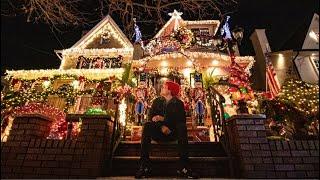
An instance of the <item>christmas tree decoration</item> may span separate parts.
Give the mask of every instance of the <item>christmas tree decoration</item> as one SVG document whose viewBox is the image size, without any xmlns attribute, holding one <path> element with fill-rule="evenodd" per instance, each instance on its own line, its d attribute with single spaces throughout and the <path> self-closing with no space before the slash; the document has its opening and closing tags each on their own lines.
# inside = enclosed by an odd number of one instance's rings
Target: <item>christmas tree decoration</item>
<svg viewBox="0 0 320 180">
<path fill-rule="evenodd" d="M 231 64 L 228 69 L 230 74 L 229 81 L 228 79 L 229 82 L 232 86 L 229 87 L 229 93 L 231 93 L 231 98 L 233 102 L 233 104 L 241 106 L 240 108 L 239 106 L 239 113 L 240 111 L 243 113 L 248 112 L 246 102 L 250 102 L 249 101 L 254 99 L 253 91 L 251 87 L 250 86 L 249 79 L 249 75 L 244 68 L 239 65 L 239 64 L 235 62 L 235 57 L 233 53 L 230 53 L 231 63 Z M 241 103 L 237 102 L 241 100 Z"/>
</svg>

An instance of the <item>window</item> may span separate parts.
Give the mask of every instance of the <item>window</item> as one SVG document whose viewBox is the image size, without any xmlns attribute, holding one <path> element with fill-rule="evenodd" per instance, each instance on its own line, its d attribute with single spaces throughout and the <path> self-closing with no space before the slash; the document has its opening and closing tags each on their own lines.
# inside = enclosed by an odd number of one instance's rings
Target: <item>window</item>
<svg viewBox="0 0 320 180">
<path fill-rule="evenodd" d="M 201 28 L 200 30 L 200 34 L 203 35 L 209 35 L 209 29 L 207 28 Z"/>
<path fill-rule="evenodd" d="M 44 90 L 43 87 L 43 81 L 39 80 L 41 81 L 37 81 L 33 83 L 32 88 L 33 88 L 38 92 L 42 92 Z"/>
<path fill-rule="evenodd" d="M 77 68 L 82 69 L 97 69 L 116 68 L 121 68 L 122 66 L 123 57 L 120 55 L 117 57 L 108 58 L 102 57 L 88 57 L 80 56 L 78 57 Z"/>
<path fill-rule="evenodd" d="M 209 33 L 209 29 L 207 28 L 194 28 L 190 30 L 194 33 L 194 35 L 196 38 L 197 44 L 203 46 L 205 46 L 209 41 L 208 35 L 210 35 Z"/>
<path fill-rule="evenodd" d="M 191 30 L 195 36 L 199 34 L 200 34 L 200 29 L 198 28 L 192 28 Z"/>
</svg>

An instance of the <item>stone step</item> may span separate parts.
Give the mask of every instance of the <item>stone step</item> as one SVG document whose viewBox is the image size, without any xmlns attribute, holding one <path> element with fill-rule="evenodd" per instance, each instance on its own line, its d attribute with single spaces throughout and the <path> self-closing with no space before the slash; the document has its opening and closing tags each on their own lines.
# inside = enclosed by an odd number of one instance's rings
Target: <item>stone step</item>
<svg viewBox="0 0 320 180">
<path fill-rule="evenodd" d="M 197 132 L 197 127 L 192 126 L 192 125 L 190 122 L 188 125 L 187 123 L 188 138 L 189 141 L 193 141 L 195 140 L 194 133 Z M 131 134 L 126 134 L 126 136 L 125 140 L 130 141 L 131 139 Z M 210 141 L 208 140 L 209 138 L 208 136 L 207 140 L 201 140 L 204 141 Z M 203 126 L 198 126 L 201 127 Z"/>
<path fill-rule="evenodd" d="M 224 178 L 228 177 L 230 173 L 229 166 L 229 158 L 225 157 L 192 157 L 191 155 L 189 165 L 192 170 L 200 175 L 200 177 L 220 178 Z M 151 177 L 155 176 L 162 177 L 174 177 L 178 168 L 178 157 L 155 157 L 151 156 L 150 159 L 152 164 L 152 168 Z M 113 163 L 112 172 L 111 176 L 133 176 L 138 169 L 139 165 L 139 156 L 114 156 Z"/>
<path fill-rule="evenodd" d="M 226 156 L 226 154 L 223 147 L 221 143 L 217 142 L 198 142 L 190 141 L 188 147 L 189 151 L 189 155 L 195 157 L 199 157 L 203 156 L 208 157 L 222 157 Z M 178 156 L 177 145 L 177 141 L 167 142 L 160 142 L 160 143 L 153 141 L 151 146 L 151 150 L 150 155 L 155 157 L 159 156 L 160 157 L 164 156 L 169 157 L 173 157 Z M 134 141 L 136 142 L 130 141 L 124 141 L 119 144 L 119 145 L 115 152 L 116 157 L 117 156 L 139 156 L 140 154 L 140 150 L 141 146 L 140 142 Z"/>
<path fill-rule="evenodd" d="M 194 140 L 194 136 L 193 135 L 189 133 L 188 136 L 188 141 L 193 141 Z M 126 136 L 125 140 L 127 141 L 131 141 L 131 136 Z M 137 141 L 132 141 L 135 142 Z M 139 140 L 138 142 L 140 142 Z M 191 129 L 190 128 L 190 130 L 191 130 Z"/>
</svg>

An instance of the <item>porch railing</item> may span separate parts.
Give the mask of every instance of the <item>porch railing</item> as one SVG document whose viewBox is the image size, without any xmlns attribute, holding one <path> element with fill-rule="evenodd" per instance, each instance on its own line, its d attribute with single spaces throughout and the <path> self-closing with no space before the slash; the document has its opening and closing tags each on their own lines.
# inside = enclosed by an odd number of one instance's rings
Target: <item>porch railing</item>
<svg viewBox="0 0 320 180">
<path fill-rule="evenodd" d="M 224 97 L 213 87 L 215 86 L 210 86 L 208 89 L 208 100 L 210 105 L 211 111 L 211 113 L 212 123 L 214 127 L 214 133 L 216 137 L 214 138 L 218 138 L 220 143 L 221 142 L 226 152 L 230 162 L 229 164 L 232 178 L 234 174 L 233 169 L 233 161 L 230 149 L 230 142 L 227 129 L 226 128 L 226 123 L 224 115 L 224 109 L 223 104 L 225 101 Z"/>
<path fill-rule="evenodd" d="M 223 104 L 225 101 L 224 97 L 212 86 L 208 88 L 208 99 L 211 111 L 212 124 L 213 124 L 214 129 L 215 139 L 219 140 L 219 139 L 224 137 L 225 135 L 225 124 L 224 111 Z"/>
</svg>

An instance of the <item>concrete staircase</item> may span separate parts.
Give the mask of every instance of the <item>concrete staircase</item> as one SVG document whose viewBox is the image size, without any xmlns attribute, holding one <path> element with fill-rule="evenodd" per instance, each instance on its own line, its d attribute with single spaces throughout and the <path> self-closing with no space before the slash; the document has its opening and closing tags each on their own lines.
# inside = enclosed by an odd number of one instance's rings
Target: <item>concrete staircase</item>
<svg viewBox="0 0 320 180">
<path fill-rule="evenodd" d="M 199 142 L 189 141 L 189 149 L 190 167 L 202 177 L 213 178 L 230 178 L 232 173 L 230 171 L 230 160 L 227 156 L 223 147 L 221 143 L 217 142 Z M 152 150 L 150 154 L 150 158 L 152 162 L 152 177 L 162 178 L 167 177 L 165 178 L 175 177 L 177 168 L 177 162 L 179 158 L 177 148 L 177 143 L 163 143 L 159 144 L 152 141 Z M 133 177 L 139 166 L 140 150 L 140 143 L 136 142 L 124 141 L 119 144 L 113 159 L 113 163 L 110 176 L 113 177 Z"/>
<path fill-rule="evenodd" d="M 191 141 L 202 141 L 198 139 L 200 138 L 197 138 L 195 134 L 196 134 L 196 131 L 199 130 L 195 124 L 195 122 L 194 124 L 191 117 L 187 117 L 186 120 L 187 127 L 188 133 L 188 140 Z M 129 132 L 128 131 L 125 135 L 126 138 L 124 139 L 127 141 L 132 141 L 131 137 L 131 133 Z M 209 141 L 209 135 L 207 139 L 206 141 Z M 203 128 L 207 128 L 207 129 L 209 128 L 205 127 Z M 142 134 L 142 133 L 143 132 L 139 133 Z M 142 131 L 142 128 L 141 129 Z"/>
</svg>

